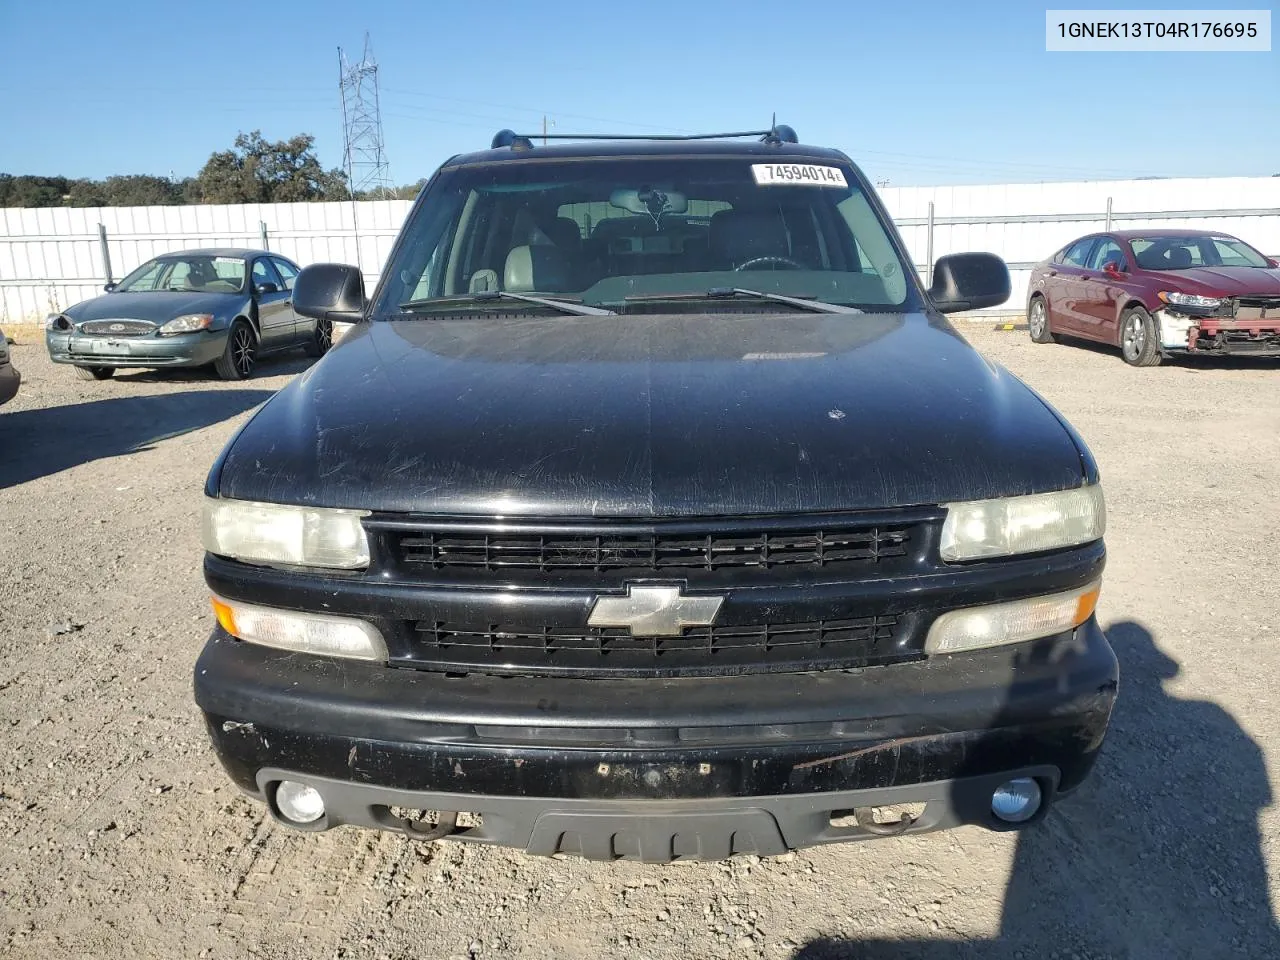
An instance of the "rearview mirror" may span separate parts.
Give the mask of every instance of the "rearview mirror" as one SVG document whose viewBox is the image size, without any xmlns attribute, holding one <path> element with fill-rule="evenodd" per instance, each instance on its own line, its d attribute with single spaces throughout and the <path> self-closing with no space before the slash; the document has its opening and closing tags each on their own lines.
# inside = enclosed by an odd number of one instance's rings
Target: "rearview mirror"
<svg viewBox="0 0 1280 960">
<path fill-rule="evenodd" d="M 1273 268 L 1280 268 L 1280 262 L 1275 258 L 1266 258 L 1268 263 L 1269 267 Z"/>
<path fill-rule="evenodd" d="M 929 294 L 937 310 L 943 313 L 982 309 L 1002 304 L 1010 297 L 1011 283 L 1007 266 L 1001 258 L 991 253 L 963 253 L 940 257 L 934 265 L 932 283 Z"/>
<path fill-rule="evenodd" d="M 273 282 L 267 281 L 255 284 L 254 289 L 257 294 L 270 294 L 278 292 L 277 286 Z"/>
<path fill-rule="evenodd" d="M 640 189 L 615 189 L 610 196 L 610 204 L 637 215 L 648 215 L 658 217 L 664 214 L 682 215 L 688 211 L 688 199 L 684 194 L 652 188 Z"/>
<path fill-rule="evenodd" d="M 108 292 L 112 292 L 116 288 L 117 284 L 114 282 L 108 282 L 103 287 L 104 291 Z"/>
<path fill-rule="evenodd" d="M 305 267 L 295 280 L 293 291 L 293 308 L 295 313 L 312 319 L 351 323 L 360 322 L 364 316 L 366 302 L 363 278 L 358 267 L 348 265 L 324 263 Z"/>
<path fill-rule="evenodd" d="M 1117 261 L 1107 261 L 1103 267 L 1104 273 L 1117 276 L 1123 274 L 1124 272 L 1122 264 Z"/>
</svg>

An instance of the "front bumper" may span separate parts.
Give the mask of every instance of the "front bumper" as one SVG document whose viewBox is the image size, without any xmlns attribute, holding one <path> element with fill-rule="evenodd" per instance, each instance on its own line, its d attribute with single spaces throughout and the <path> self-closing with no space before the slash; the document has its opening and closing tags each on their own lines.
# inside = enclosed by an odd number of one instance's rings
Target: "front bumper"
<svg viewBox="0 0 1280 960">
<path fill-rule="evenodd" d="M 1280 357 L 1280 317 L 1246 320 L 1193 315 L 1166 308 L 1156 312 L 1155 317 L 1159 326 L 1162 350 L 1167 355 L 1220 355 L 1266 357 Z"/>
<path fill-rule="evenodd" d="M 46 343 L 52 362 L 85 366 L 128 367 L 187 367 L 208 365 L 217 360 L 225 350 L 228 331 L 224 329 L 163 337 L 154 336 L 113 338 L 102 336 L 88 336 L 66 331 L 46 331 Z"/>
<path fill-rule="evenodd" d="M 0 365 L 0 404 L 6 403 L 16 395 L 19 389 L 21 381 L 20 373 L 10 361 Z"/>
<path fill-rule="evenodd" d="M 1012 777 L 1035 777 L 1048 805 L 1086 778 L 1103 740 L 1118 685 L 1118 664 L 1095 619 L 1073 632 L 1027 644 L 906 664 L 859 670 L 699 679 L 595 681 L 434 673 L 292 654 L 246 644 L 216 630 L 195 667 L 195 694 L 221 762 L 238 786 L 274 807 L 274 788 L 283 779 L 312 784 L 324 797 L 326 812 L 311 830 L 347 823 L 415 834 L 419 828 L 392 808 L 477 813 L 481 821 L 454 834 L 459 839 L 513 846 L 538 854 L 571 853 L 599 859 L 717 858 L 734 853 L 772 854 L 813 844 L 871 837 L 894 831 L 844 816 L 891 804 L 924 804 L 923 812 L 897 830 L 910 834 L 964 823 L 1005 828 L 990 812 L 991 791 Z"/>
</svg>

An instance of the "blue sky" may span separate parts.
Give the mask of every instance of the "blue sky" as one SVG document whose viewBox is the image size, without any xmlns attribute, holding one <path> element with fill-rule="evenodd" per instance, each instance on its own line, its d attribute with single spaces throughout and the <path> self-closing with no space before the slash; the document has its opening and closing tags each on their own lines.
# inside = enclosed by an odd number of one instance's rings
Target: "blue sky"
<svg viewBox="0 0 1280 960">
<path fill-rule="evenodd" d="M 0 171 L 100 177 L 115 173 L 195 174 L 212 151 L 229 147 L 238 132 L 259 129 L 271 140 L 309 131 L 326 168 L 340 165 L 342 148 L 336 54 L 339 44 L 358 55 L 367 29 L 380 67 L 385 138 L 393 179 L 400 184 L 426 176 L 448 155 L 484 147 L 498 127 L 539 130 L 544 112 L 561 132 L 677 132 L 762 126 L 772 113 L 797 128 L 803 141 L 842 147 L 875 179 L 898 185 L 1156 176 L 1280 174 L 1280 53 L 1072 54 L 1044 52 L 1044 5 L 1029 3 L 861 3 L 820 0 L 713 2 L 456 2 L 389 3 L 320 1 L 206 5 L 0 0 Z"/>
</svg>

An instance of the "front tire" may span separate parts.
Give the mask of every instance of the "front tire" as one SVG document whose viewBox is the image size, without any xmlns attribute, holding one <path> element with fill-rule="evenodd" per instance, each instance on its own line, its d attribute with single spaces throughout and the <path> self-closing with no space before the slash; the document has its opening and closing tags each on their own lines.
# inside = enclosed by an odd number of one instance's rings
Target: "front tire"
<svg viewBox="0 0 1280 960">
<path fill-rule="evenodd" d="M 1036 296 L 1031 300 L 1028 310 L 1028 327 L 1031 340 L 1038 344 L 1047 344 L 1054 343 L 1055 339 L 1050 328 L 1047 305 L 1045 299 L 1041 296 Z"/>
<path fill-rule="evenodd" d="M 333 340 L 333 325 L 331 320 L 317 320 L 312 336 L 306 343 L 304 347 L 307 356 L 317 358 L 324 356 L 332 346 Z"/>
<path fill-rule="evenodd" d="M 88 381 L 101 381 L 109 379 L 115 374 L 115 367 L 95 366 L 86 366 L 76 365 L 73 369 L 77 378 Z"/>
<path fill-rule="evenodd" d="M 214 364 L 215 371 L 222 380 L 240 380 L 248 378 L 252 373 L 256 361 L 257 351 L 257 342 L 252 328 L 244 320 L 237 320 L 229 330 L 226 346 L 222 355 Z"/>
<path fill-rule="evenodd" d="M 1143 307 L 1132 307 L 1122 314 L 1120 324 L 1120 344 L 1122 356 L 1126 363 L 1136 367 L 1150 367 L 1159 365 L 1162 360 L 1161 348 L 1154 320 Z"/>
</svg>

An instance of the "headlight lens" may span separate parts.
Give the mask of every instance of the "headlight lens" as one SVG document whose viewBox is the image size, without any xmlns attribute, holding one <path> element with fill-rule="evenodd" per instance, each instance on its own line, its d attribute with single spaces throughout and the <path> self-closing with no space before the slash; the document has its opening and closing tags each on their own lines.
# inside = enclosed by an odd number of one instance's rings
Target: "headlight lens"
<svg viewBox="0 0 1280 960">
<path fill-rule="evenodd" d="M 358 619 L 275 609 L 225 600 L 215 595 L 212 604 L 219 623 L 228 633 L 243 641 L 291 651 L 364 660 L 384 661 L 388 658 L 383 637 L 373 625 Z"/>
<path fill-rule="evenodd" d="M 51 313 L 46 316 L 45 323 L 45 328 L 49 330 L 70 330 L 72 326 L 71 322 L 65 315 L 57 313 Z"/>
<path fill-rule="evenodd" d="M 1176 292 L 1167 291 L 1157 293 L 1161 301 L 1175 305 L 1210 309 L 1220 307 L 1225 301 L 1221 298 L 1214 298 Z"/>
<path fill-rule="evenodd" d="M 1105 532 L 1105 504 L 1100 484 L 1070 490 L 1016 497 L 946 504 L 947 514 L 942 530 L 940 547 L 942 559 L 949 562 L 998 557 L 1063 548 L 1100 539 Z"/>
<path fill-rule="evenodd" d="M 368 540 L 360 521 L 369 511 L 305 507 L 234 500 L 207 498 L 204 505 L 202 529 L 204 547 L 208 552 L 253 563 L 352 569 L 366 568 L 369 562 Z"/>
<path fill-rule="evenodd" d="M 925 652 L 931 654 L 954 653 L 1028 641 L 1050 636 L 1070 630 L 1085 622 L 1094 612 L 1100 592 L 1100 582 L 1093 582 L 1087 586 L 1063 593 L 947 612 L 936 619 L 926 637 Z"/>
<path fill-rule="evenodd" d="M 194 332 L 208 328 L 214 320 L 214 316 L 210 314 L 192 314 L 178 317 L 163 324 L 158 331 L 161 336 L 173 335 Z"/>
</svg>

